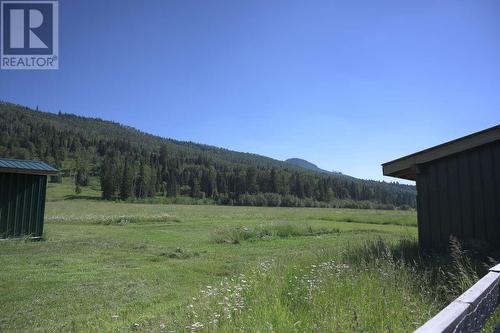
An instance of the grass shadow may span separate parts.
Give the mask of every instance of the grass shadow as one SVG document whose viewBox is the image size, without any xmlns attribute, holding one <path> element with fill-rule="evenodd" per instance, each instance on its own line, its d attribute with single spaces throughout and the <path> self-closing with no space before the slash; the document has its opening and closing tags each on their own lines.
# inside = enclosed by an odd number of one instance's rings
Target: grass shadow
<svg viewBox="0 0 500 333">
<path fill-rule="evenodd" d="M 102 201 L 102 198 L 98 197 L 99 196 L 82 195 L 78 195 L 74 194 L 76 195 L 65 195 L 63 199 L 66 200 L 87 200 L 98 201 Z"/>
</svg>

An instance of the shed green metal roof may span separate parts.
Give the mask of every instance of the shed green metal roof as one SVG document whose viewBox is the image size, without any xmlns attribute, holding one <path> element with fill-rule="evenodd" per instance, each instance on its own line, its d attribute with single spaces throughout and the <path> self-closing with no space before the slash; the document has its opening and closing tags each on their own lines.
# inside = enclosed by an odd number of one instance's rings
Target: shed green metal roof
<svg viewBox="0 0 500 333">
<path fill-rule="evenodd" d="M 58 173 L 58 170 L 45 163 L 40 161 L 20 160 L 0 158 L 0 173 L 14 173 L 25 174 L 48 175 L 54 175 Z"/>
</svg>

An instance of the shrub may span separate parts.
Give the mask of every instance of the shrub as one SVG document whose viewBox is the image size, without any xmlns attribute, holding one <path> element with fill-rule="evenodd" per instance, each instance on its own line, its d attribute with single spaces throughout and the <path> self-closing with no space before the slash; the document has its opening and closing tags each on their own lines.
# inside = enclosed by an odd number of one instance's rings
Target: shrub
<svg viewBox="0 0 500 333">
<path fill-rule="evenodd" d="M 265 196 L 261 193 L 254 195 L 254 202 L 255 206 L 266 206 L 267 204 L 267 202 Z"/>
<path fill-rule="evenodd" d="M 183 196 L 189 196 L 191 192 L 191 187 L 189 185 L 185 185 L 180 187 L 180 194 Z"/>
<path fill-rule="evenodd" d="M 241 227 L 227 227 L 214 230 L 213 241 L 220 244 L 226 243 L 233 244 L 238 244 L 243 241 L 261 239 L 271 237 L 285 238 L 297 236 L 315 236 L 325 234 L 338 233 L 341 231 L 336 228 L 329 229 L 323 228 L 313 228 L 313 226 L 292 224 L 288 222 L 280 222 L 275 224 L 261 225 L 255 228 L 243 226 Z"/>
<path fill-rule="evenodd" d="M 267 204 L 267 206 L 274 207 L 279 207 L 281 204 L 281 195 L 274 193 L 265 193 L 264 196 L 266 200 Z"/>
<path fill-rule="evenodd" d="M 411 210 L 411 207 L 408 205 L 405 204 L 400 206 L 397 208 L 400 210 L 408 211 L 406 210 Z"/>
<path fill-rule="evenodd" d="M 286 207 L 296 207 L 300 206 L 300 200 L 298 197 L 291 195 L 284 195 L 281 201 L 281 206 Z"/>
<path fill-rule="evenodd" d="M 238 244 L 245 240 L 256 237 L 256 234 L 254 230 L 250 228 L 242 226 L 244 227 L 235 227 L 229 228 L 231 227 L 222 228 L 215 230 L 213 237 L 214 242 L 221 244 L 223 243 Z"/>
</svg>

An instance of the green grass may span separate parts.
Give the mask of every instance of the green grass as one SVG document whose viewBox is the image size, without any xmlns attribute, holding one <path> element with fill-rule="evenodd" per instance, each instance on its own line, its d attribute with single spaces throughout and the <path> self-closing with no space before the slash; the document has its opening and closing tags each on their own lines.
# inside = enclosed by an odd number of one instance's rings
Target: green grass
<svg viewBox="0 0 500 333">
<path fill-rule="evenodd" d="M 486 322 L 484 327 L 483 328 L 482 332 L 485 333 L 490 333 L 494 331 L 497 325 L 498 326 L 500 323 L 500 307 L 497 307 L 497 308 L 493 314 L 491 316 Z"/>
<path fill-rule="evenodd" d="M 442 287 L 428 270 L 402 257 L 415 252 L 416 218 L 415 212 L 336 209 L 243 207 L 142 204 L 105 202 L 94 199 L 75 198 L 67 194 L 71 186 L 65 183 L 50 186 L 46 209 L 45 240 L 40 242 L 14 240 L 0 241 L 0 332 L 32 331 L 54 332 L 65 331 L 189 331 L 194 330 L 251 332 L 256 331 L 297 332 L 408 331 L 417 327 L 439 310 L 446 300 L 438 297 Z M 84 197 L 96 197 L 91 188 L 84 190 Z"/>
<path fill-rule="evenodd" d="M 416 227 L 416 213 L 412 211 L 397 211 L 342 209 L 303 208 L 244 207 L 221 206 L 211 205 L 166 205 L 144 204 L 127 204 L 94 200 L 75 199 L 60 201 L 48 202 L 46 208 L 46 222 L 66 221 L 79 222 L 94 222 L 100 219 L 117 218 L 125 216 L 141 218 L 147 220 L 152 217 L 171 216 L 180 220 L 191 219 L 211 221 L 217 221 L 219 225 L 227 222 L 231 225 L 244 225 L 246 220 L 255 225 L 265 222 L 280 222 L 288 220 L 302 222 L 313 222 L 318 225 L 327 226 L 338 223 L 347 223 L 351 227 L 353 223 L 358 223 L 367 228 L 367 224 Z M 401 230 L 400 227 L 393 230 Z"/>
<path fill-rule="evenodd" d="M 47 194 L 46 201 L 69 200 L 73 200 L 92 199 L 97 200 L 101 198 L 100 184 L 97 177 L 90 177 L 90 182 L 89 186 L 81 187 L 82 191 L 79 195 L 75 195 L 75 190 L 74 179 L 70 177 L 62 177 L 62 183 L 48 183 L 47 190 Z"/>
</svg>

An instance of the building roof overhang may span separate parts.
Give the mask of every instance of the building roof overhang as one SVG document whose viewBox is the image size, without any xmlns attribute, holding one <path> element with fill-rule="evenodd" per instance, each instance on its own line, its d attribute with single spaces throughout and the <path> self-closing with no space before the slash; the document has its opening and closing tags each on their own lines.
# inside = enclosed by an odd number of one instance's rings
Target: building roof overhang
<svg viewBox="0 0 500 333">
<path fill-rule="evenodd" d="M 416 180 L 418 165 L 426 163 L 455 154 L 457 153 L 500 140 L 500 124 L 482 131 L 478 132 L 450 141 L 392 161 L 382 164 L 384 175 L 399 178 L 410 180 Z"/>
</svg>

